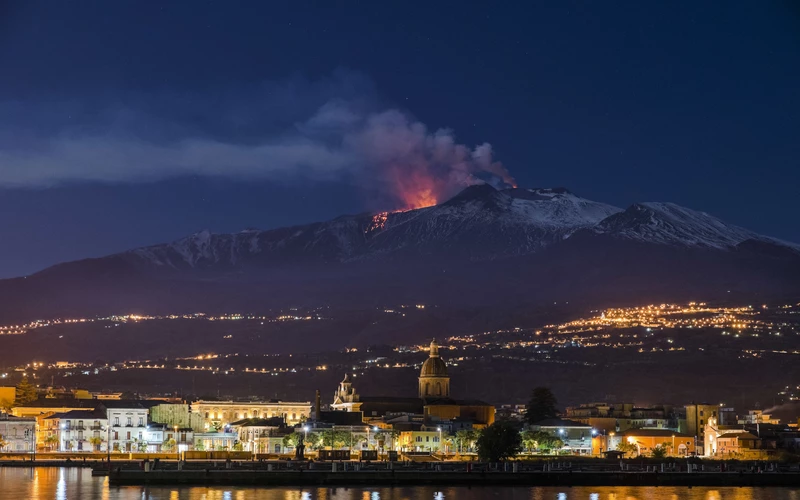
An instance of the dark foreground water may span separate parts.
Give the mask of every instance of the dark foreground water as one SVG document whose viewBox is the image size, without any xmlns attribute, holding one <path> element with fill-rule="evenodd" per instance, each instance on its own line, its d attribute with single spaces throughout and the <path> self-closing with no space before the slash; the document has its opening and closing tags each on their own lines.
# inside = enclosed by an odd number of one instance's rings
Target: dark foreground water
<svg viewBox="0 0 800 500">
<path fill-rule="evenodd" d="M 631 487 L 615 488 L 607 487 L 547 488 L 503 487 L 472 488 L 460 487 L 330 488 L 297 488 L 203 487 L 157 488 L 135 487 L 110 488 L 105 477 L 92 477 L 90 469 L 24 468 L 0 468 L 0 500 L 30 499 L 83 500 L 95 499 L 112 500 L 327 500 L 475 500 L 483 499 L 512 500 L 673 500 L 681 499 L 706 500 L 800 500 L 800 485 L 796 488 L 701 488 Z"/>
</svg>

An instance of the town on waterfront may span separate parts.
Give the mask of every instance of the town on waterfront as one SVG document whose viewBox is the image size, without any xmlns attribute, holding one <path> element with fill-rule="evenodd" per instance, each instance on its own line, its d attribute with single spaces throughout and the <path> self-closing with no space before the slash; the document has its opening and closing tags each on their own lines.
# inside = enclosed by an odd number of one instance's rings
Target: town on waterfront
<svg viewBox="0 0 800 500">
<path fill-rule="evenodd" d="M 435 463 L 553 458 L 561 460 L 598 458 L 613 459 L 652 458 L 687 464 L 703 464 L 703 460 L 790 463 L 800 462 L 800 431 L 797 420 L 784 422 L 759 409 L 737 409 L 723 403 L 701 403 L 636 405 L 632 402 L 589 402 L 561 409 L 549 387 L 533 387 L 529 402 L 505 405 L 470 398 L 451 390 L 451 376 L 458 378 L 458 366 L 448 362 L 435 339 L 429 344 L 427 357 L 420 367 L 415 397 L 360 394 L 355 380 L 346 372 L 336 388 L 292 400 L 211 398 L 188 401 L 177 398 L 128 399 L 123 393 L 93 393 L 78 388 L 59 392 L 37 388 L 26 376 L 15 386 L 0 388 L 0 400 L 6 401 L 6 412 L 0 415 L 0 460 L 65 460 L 78 461 L 150 459 L 181 460 L 222 458 L 239 460 L 396 461 Z"/>
</svg>

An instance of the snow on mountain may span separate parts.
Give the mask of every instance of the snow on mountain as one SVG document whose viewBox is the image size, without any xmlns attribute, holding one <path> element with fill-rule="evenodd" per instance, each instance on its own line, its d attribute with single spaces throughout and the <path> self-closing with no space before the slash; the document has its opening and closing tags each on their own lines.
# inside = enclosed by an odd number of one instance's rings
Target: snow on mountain
<svg viewBox="0 0 800 500">
<path fill-rule="evenodd" d="M 513 198 L 513 211 L 520 216 L 540 226 L 564 229 L 568 232 L 579 229 L 593 226 L 610 216 L 623 210 L 613 206 L 581 198 L 562 188 L 550 189 L 516 189 L 503 191 Z"/>
<path fill-rule="evenodd" d="M 643 241 L 648 243 L 719 249 L 723 250 L 732 248 L 747 240 L 757 240 L 796 248 L 796 246 L 763 236 L 746 229 L 726 223 L 706 213 L 689 209 L 672 203 L 653 202 L 635 204 L 624 211 L 614 215 L 599 223 L 595 229 L 596 233 L 603 233 L 626 239 Z"/>
<path fill-rule="evenodd" d="M 169 244 L 138 249 L 127 253 L 151 265 L 178 269 L 195 268 L 231 268 L 244 265 L 269 266 L 292 262 L 354 262 L 394 257 L 438 255 L 447 258 L 466 258 L 470 260 L 493 260 L 506 257 L 531 254 L 558 243 L 582 230 L 628 240 L 634 240 L 653 244 L 726 250 L 750 240 L 787 246 L 798 251 L 800 247 L 775 240 L 724 222 L 710 215 L 668 203 L 638 203 L 625 210 L 582 198 L 562 188 L 515 189 L 497 190 L 486 184 L 469 187 L 451 199 L 437 206 L 398 212 L 344 216 L 325 222 L 264 231 L 248 230 L 233 234 L 215 234 L 203 231 Z"/>
</svg>

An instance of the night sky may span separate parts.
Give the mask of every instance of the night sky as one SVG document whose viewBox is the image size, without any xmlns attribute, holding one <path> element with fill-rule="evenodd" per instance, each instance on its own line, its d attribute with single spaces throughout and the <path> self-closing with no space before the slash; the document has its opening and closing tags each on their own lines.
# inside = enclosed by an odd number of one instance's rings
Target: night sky
<svg viewBox="0 0 800 500">
<path fill-rule="evenodd" d="M 403 193 L 424 183 L 419 172 L 435 175 L 439 192 L 452 191 L 473 174 L 496 183 L 508 172 L 523 187 L 563 186 L 584 197 L 625 207 L 636 201 L 671 201 L 772 236 L 800 242 L 800 8 L 791 1 L 661 2 L 519 2 L 516 6 L 483 2 L 365 2 L 63 1 L 9 0 L 0 6 L 0 277 L 24 275 L 61 261 L 100 255 L 175 239 L 202 229 L 223 232 L 309 222 L 367 210 L 399 208 L 409 203 Z"/>
</svg>

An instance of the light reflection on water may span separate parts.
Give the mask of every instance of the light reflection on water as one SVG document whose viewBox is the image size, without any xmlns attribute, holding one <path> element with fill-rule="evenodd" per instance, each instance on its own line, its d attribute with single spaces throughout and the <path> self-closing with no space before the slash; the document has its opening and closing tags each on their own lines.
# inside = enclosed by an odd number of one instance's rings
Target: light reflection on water
<svg viewBox="0 0 800 500">
<path fill-rule="evenodd" d="M 551 500 L 800 500 L 800 488 L 696 488 L 646 487 L 592 488 L 585 487 L 567 488 L 490 487 L 482 488 L 453 487 L 337 488 L 260 488 L 212 487 L 152 488 L 138 487 L 108 488 L 107 478 L 92 478 L 90 469 L 27 468 L 0 468 L 0 499 L 60 500 L 317 500 Z"/>
</svg>

